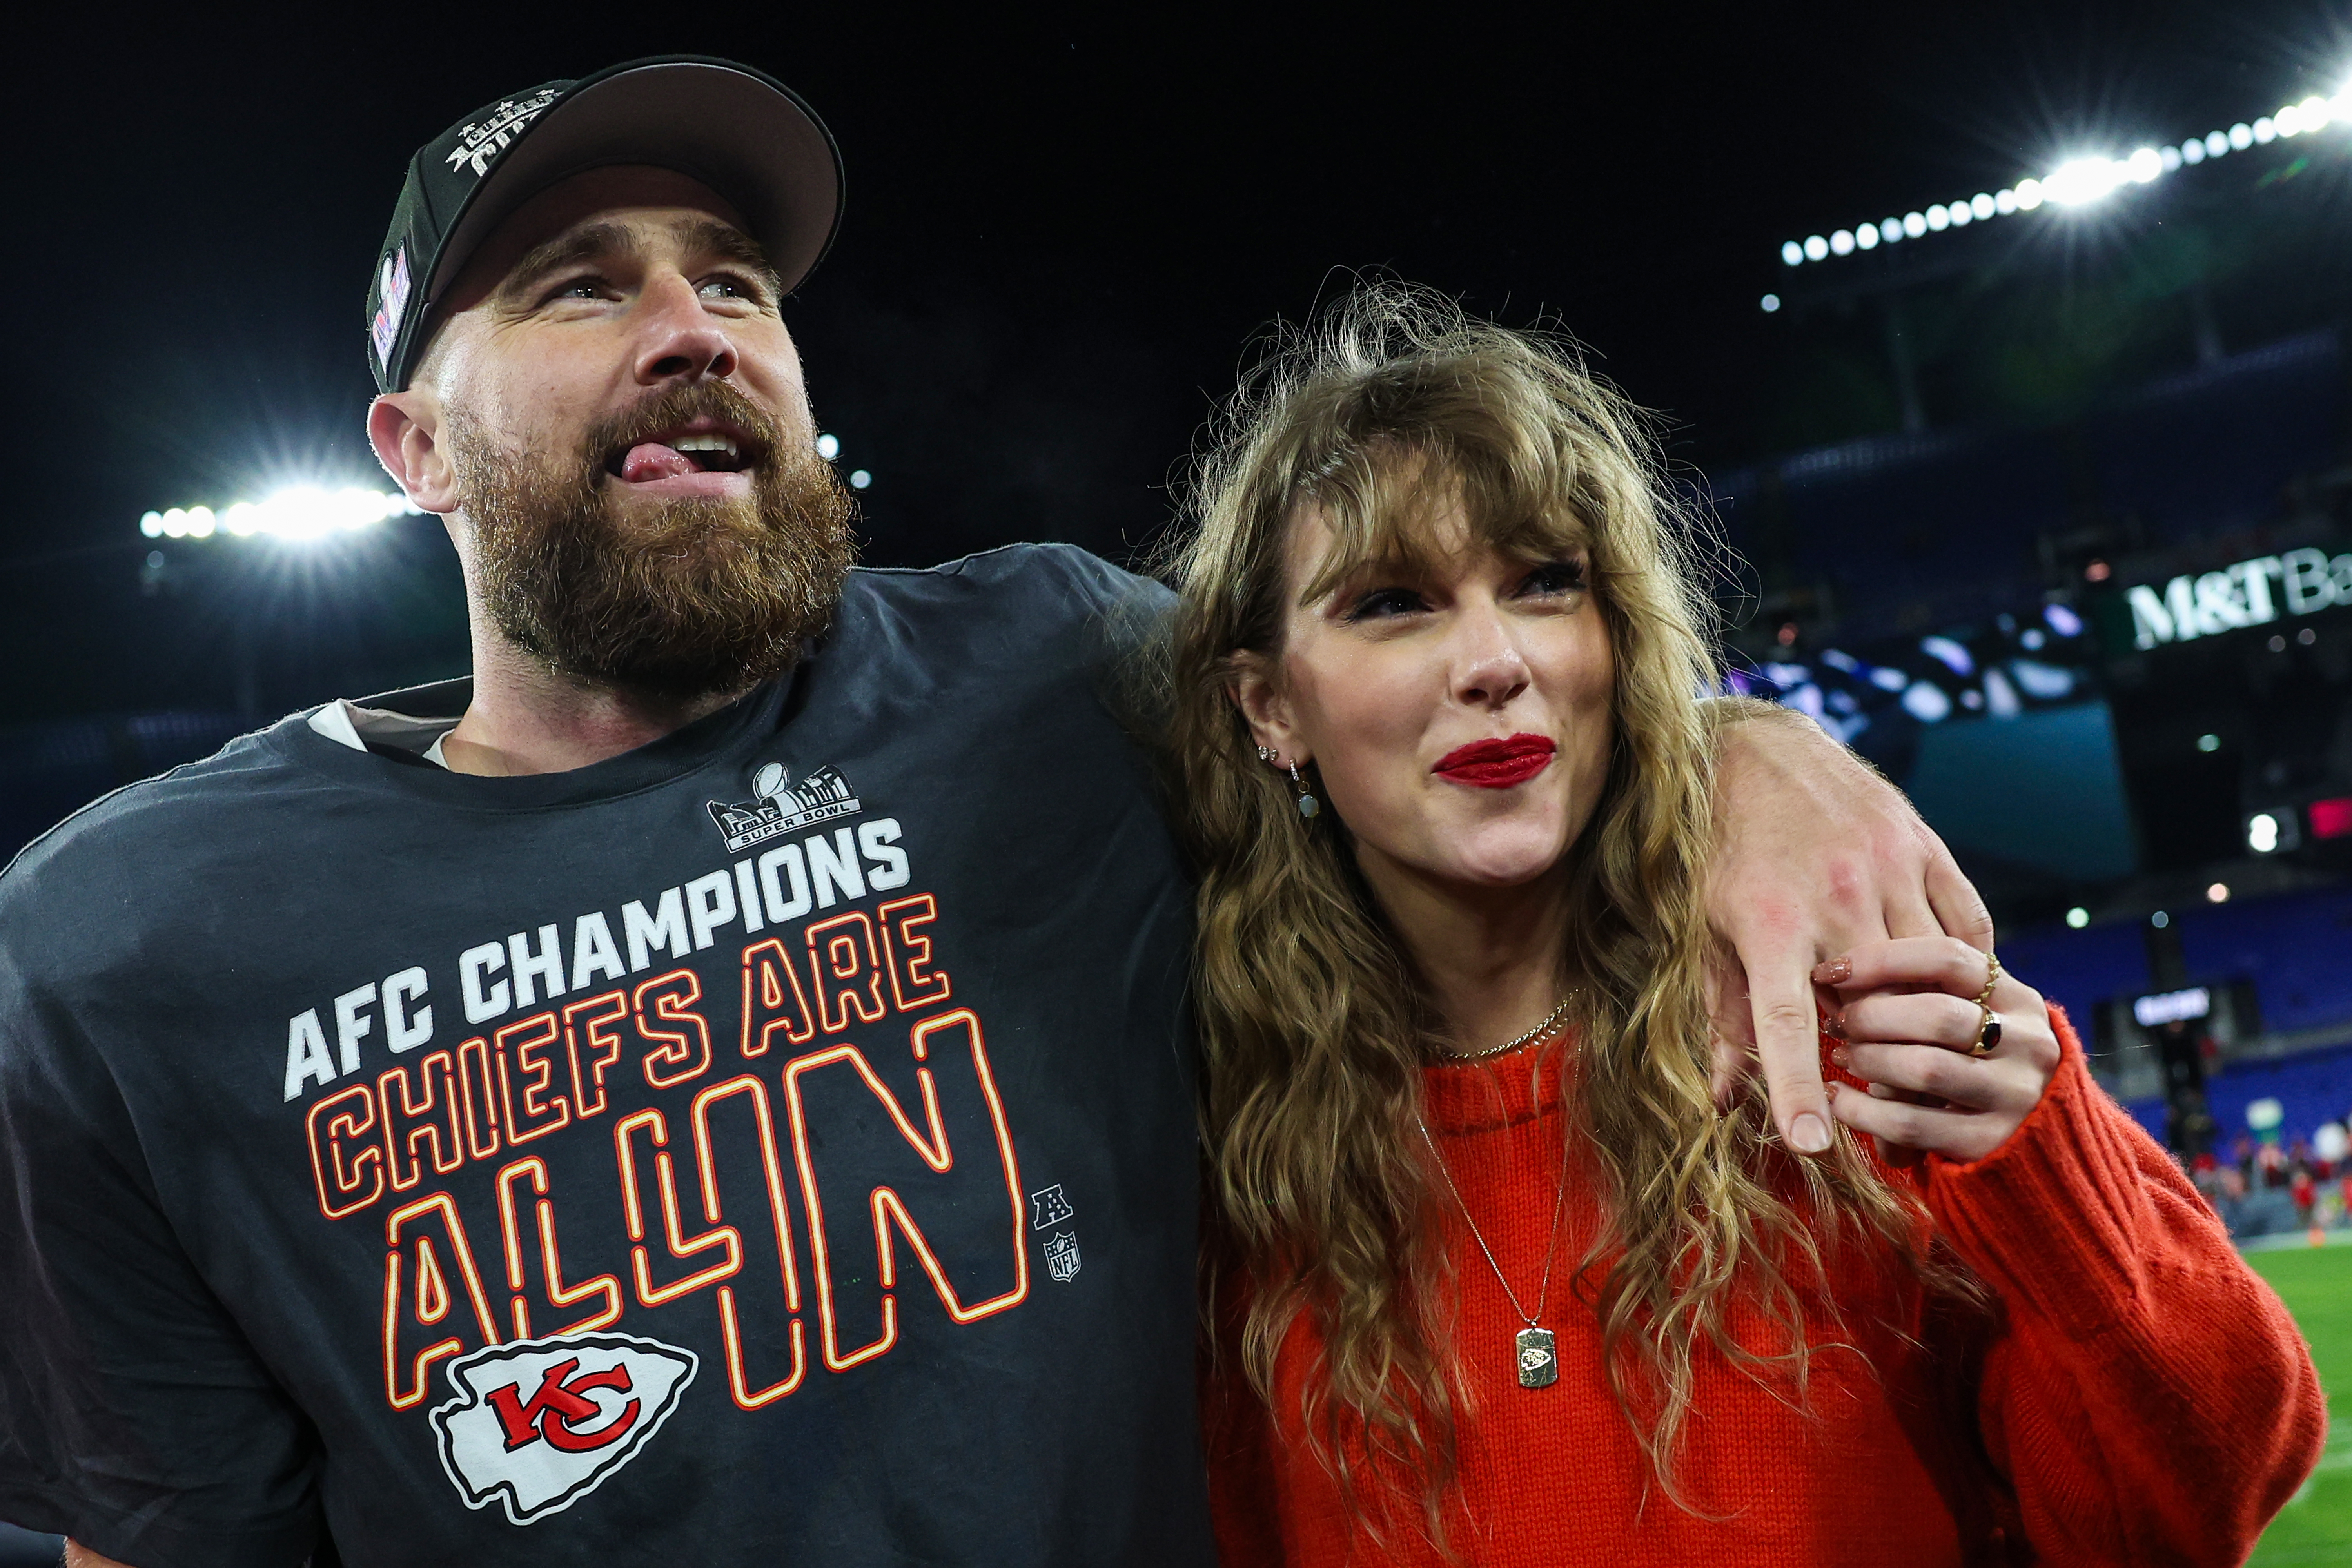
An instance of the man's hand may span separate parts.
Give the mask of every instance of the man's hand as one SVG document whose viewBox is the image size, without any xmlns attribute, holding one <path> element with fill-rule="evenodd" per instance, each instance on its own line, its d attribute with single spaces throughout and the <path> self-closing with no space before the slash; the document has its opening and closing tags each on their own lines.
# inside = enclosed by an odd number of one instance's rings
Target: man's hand
<svg viewBox="0 0 2352 1568">
<path fill-rule="evenodd" d="M 1720 698 L 1707 703 L 1717 753 L 1715 838 L 1706 892 L 1709 922 L 1718 942 L 1709 978 L 1716 1031 L 1713 1086 L 1718 1104 L 1727 1104 L 1747 1073 L 1760 1062 L 1776 1124 L 1788 1146 L 1810 1155 L 1830 1147 L 1830 1114 L 1820 1068 L 1819 1023 L 1811 972 L 1818 962 L 1885 939 L 1944 934 L 1989 952 L 1994 936 L 1990 914 L 1945 847 L 1896 790 L 1804 716 L 1759 701 Z"/>
<path fill-rule="evenodd" d="M 129 1568 L 119 1561 L 100 1556 L 69 1539 L 66 1542 L 62 1568 Z"/>
</svg>

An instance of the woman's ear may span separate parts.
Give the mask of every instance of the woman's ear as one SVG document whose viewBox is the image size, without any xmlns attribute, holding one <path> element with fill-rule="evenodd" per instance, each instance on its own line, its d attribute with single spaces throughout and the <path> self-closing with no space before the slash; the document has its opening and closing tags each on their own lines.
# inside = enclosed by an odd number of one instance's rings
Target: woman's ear
<svg viewBox="0 0 2352 1568">
<path fill-rule="evenodd" d="M 1270 662 L 1255 652 L 1243 651 L 1232 656 L 1227 694 L 1251 730 L 1255 745 L 1276 752 L 1280 766 L 1305 765 L 1313 759 L 1294 724 L 1290 702 L 1275 679 Z"/>
</svg>

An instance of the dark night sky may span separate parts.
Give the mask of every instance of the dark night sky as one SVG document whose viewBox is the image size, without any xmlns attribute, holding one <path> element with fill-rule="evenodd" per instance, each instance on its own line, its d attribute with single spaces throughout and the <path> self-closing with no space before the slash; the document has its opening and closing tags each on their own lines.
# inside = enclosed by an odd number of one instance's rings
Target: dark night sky
<svg viewBox="0 0 2352 1568">
<path fill-rule="evenodd" d="M 1770 405 L 1791 326 L 1758 311 L 1780 238 L 2015 182 L 2079 144 L 2112 152 L 2226 123 L 2340 80 L 2352 61 L 2352 8 L 2335 3 L 2029 5 L 1335 9 L 1322 13 L 1095 12 L 843 5 L 623 14 L 620 8 L 351 8 L 124 27 L 85 12 L 20 45 L 5 297 L 13 303 L 12 479 L 0 516 L 0 649 L 23 671 L 0 719 L 224 700 L 211 668 L 225 625 L 137 595 L 135 518 L 150 506 L 233 500 L 298 467 L 367 480 L 361 295 L 406 158 L 424 139 L 483 102 L 542 79 L 666 48 L 734 55 L 795 84 L 844 144 L 851 194 L 841 243 L 789 311 L 822 421 L 878 479 L 866 502 L 869 560 L 921 563 L 1013 538 L 1068 538 L 1115 554 L 1165 521 L 1171 474 L 1257 328 L 1308 311 L 1340 268 L 1384 267 L 1519 323 L 1547 312 L 1591 345 L 1606 374 L 1681 423 L 1679 455 L 1707 467 L 1743 460 L 1771 441 Z M 410 559 L 443 591 L 455 574 L 412 522 Z"/>
</svg>

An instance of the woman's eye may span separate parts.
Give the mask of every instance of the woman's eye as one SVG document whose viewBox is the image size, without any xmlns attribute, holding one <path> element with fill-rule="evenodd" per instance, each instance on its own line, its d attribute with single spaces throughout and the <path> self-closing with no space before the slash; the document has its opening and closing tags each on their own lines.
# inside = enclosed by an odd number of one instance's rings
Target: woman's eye
<svg viewBox="0 0 2352 1568">
<path fill-rule="evenodd" d="M 1547 563 L 1534 569 L 1523 582 L 1521 593 L 1540 595 L 1558 595 L 1580 591 L 1586 587 L 1586 572 L 1582 563 Z"/>
<path fill-rule="evenodd" d="M 1386 618 L 1410 614 L 1424 607 L 1420 595 L 1408 589 L 1387 588 L 1370 593 L 1360 598 L 1347 615 L 1349 621 Z"/>
</svg>

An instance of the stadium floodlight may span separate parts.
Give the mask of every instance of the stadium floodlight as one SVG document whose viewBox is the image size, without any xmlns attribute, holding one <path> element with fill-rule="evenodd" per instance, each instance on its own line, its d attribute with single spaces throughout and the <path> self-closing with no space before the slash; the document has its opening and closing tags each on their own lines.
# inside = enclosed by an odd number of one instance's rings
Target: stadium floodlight
<svg viewBox="0 0 2352 1568">
<path fill-rule="evenodd" d="M 2065 921 L 2069 928 L 2078 930 L 2087 927 L 2090 918 L 2088 909 L 2076 905 L 2066 911 Z"/>
<path fill-rule="evenodd" d="M 856 469 L 850 474 L 848 481 L 853 489 L 864 490 L 871 485 L 873 478 L 869 471 L 863 469 Z"/>
<path fill-rule="evenodd" d="M 404 495 L 350 487 L 331 491 L 320 486 L 299 485 L 280 489 L 260 501 L 238 501 L 219 510 L 201 506 L 145 512 L 139 524 L 144 537 L 206 539 L 223 533 L 242 539 L 258 535 L 305 542 L 372 526 L 392 518 L 419 514 L 419 510 Z"/>
<path fill-rule="evenodd" d="M 2315 94 L 2253 121 L 2160 146 L 2142 146 L 2119 158 L 2091 154 L 2067 159 L 2044 177 L 2021 179 L 2013 186 L 1906 213 L 1904 216 L 1780 245 L 1781 258 L 1790 267 L 1817 263 L 1905 238 L 1916 238 L 1996 217 L 2037 210 L 2046 202 L 2063 207 L 2078 207 L 2107 198 L 2126 184 L 2147 185 L 2180 170 L 2240 151 L 2336 127 L 2352 127 L 2352 79 L 2332 98 Z"/>
<path fill-rule="evenodd" d="M 837 457 L 840 450 L 840 442 L 835 435 L 827 433 L 819 435 L 815 444 L 816 451 L 821 458 L 829 461 Z"/>
<path fill-rule="evenodd" d="M 1768 293 L 1762 296 L 1759 308 L 1766 313 L 1777 312 L 1781 308 L 1781 300 L 1777 294 Z"/>
</svg>

